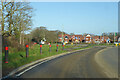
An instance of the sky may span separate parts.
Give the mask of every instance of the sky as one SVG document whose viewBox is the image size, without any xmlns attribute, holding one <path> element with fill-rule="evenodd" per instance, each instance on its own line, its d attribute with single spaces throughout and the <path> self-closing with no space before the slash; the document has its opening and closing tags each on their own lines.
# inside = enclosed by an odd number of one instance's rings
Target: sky
<svg viewBox="0 0 120 80">
<path fill-rule="evenodd" d="M 33 22 L 32 29 L 36 28 L 37 27 L 44 26 L 49 30 L 60 30 L 65 32 L 69 34 L 70 33 L 79 34 L 88 33 L 100 35 L 101 34 L 104 32 L 117 32 L 118 30 L 118 3 L 116 2 L 31 2 L 30 4 L 33 8 L 33 19 L 32 17 Z"/>
</svg>

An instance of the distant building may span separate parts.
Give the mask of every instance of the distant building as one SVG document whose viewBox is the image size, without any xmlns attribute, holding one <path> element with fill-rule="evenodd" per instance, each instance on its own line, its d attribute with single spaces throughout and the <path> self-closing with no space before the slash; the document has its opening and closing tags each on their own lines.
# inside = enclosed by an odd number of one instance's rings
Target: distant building
<svg viewBox="0 0 120 80">
<path fill-rule="evenodd" d="M 62 34 L 57 36 L 59 36 L 59 42 L 62 42 L 62 40 L 66 43 L 70 42 L 69 41 L 70 35 L 66 34 L 65 33 L 62 37 Z"/>
<path fill-rule="evenodd" d="M 92 36 L 88 34 L 88 35 L 85 36 L 85 42 L 87 43 L 91 43 L 92 41 Z"/>
<path fill-rule="evenodd" d="M 75 43 L 83 43 L 81 42 L 90 43 L 105 43 L 108 41 L 106 40 L 110 40 L 111 39 L 107 36 L 95 36 L 88 34 L 86 36 L 80 35 L 72 35 L 72 36 L 68 34 L 64 34 L 63 37 L 63 41 L 66 43 L 72 42 Z M 62 42 L 62 35 L 63 34 L 59 35 L 59 42 Z"/>
<path fill-rule="evenodd" d="M 92 38 L 93 43 L 100 43 L 101 41 L 100 36 L 93 36 L 93 40 Z"/>
</svg>

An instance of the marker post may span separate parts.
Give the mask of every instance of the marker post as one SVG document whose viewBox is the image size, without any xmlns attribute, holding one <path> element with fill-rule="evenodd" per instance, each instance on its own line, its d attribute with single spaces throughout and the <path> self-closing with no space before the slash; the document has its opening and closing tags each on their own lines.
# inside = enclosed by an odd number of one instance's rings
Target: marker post
<svg viewBox="0 0 120 80">
<path fill-rule="evenodd" d="M 8 63 L 8 46 L 5 46 L 5 63 Z"/>
<path fill-rule="evenodd" d="M 51 52 L 51 43 L 49 46 L 49 52 Z"/>
<path fill-rule="evenodd" d="M 64 50 L 64 43 L 62 46 L 62 50 Z"/>
<path fill-rule="evenodd" d="M 57 46 L 57 50 L 56 50 L 58 53 L 58 43 Z"/>
<path fill-rule="evenodd" d="M 42 45 L 40 43 L 40 54 L 42 54 Z"/>
<path fill-rule="evenodd" d="M 29 46 L 30 45 L 26 44 L 26 59 L 29 55 Z"/>
</svg>

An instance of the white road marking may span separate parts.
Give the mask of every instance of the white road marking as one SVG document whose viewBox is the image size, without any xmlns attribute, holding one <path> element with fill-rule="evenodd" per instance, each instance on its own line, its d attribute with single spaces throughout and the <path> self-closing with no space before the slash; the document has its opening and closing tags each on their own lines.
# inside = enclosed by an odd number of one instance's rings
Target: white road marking
<svg viewBox="0 0 120 80">
<path fill-rule="evenodd" d="M 44 61 L 32 66 L 25 70 L 16 75 L 17 77 L 23 74 L 29 70 L 45 62 L 49 61 L 50 60 L 46 60 Z"/>
</svg>

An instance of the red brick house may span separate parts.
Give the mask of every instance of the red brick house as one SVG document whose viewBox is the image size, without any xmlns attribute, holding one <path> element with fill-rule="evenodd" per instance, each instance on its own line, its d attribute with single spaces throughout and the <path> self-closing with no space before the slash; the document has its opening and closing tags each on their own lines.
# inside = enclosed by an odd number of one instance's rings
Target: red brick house
<svg viewBox="0 0 120 80">
<path fill-rule="evenodd" d="M 62 38 L 63 36 L 63 41 L 67 43 L 69 42 L 70 35 L 66 34 L 65 33 L 62 37 L 62 33 L 60 36 L 59 34 L 59 42 L 62 42 Z"/>
<path fill-rule="evenodd" d="M 82 35 L 75 35 L 71 36 L 72 37 L 68 40 L 71 40 L 73 42 L 78 42 L 78 43 L 82 42 L 83 39 L 84 41 L 84 36 Z"/>
<path fill-rule="evenodd" d="M 69 34 L 64 34 L 63 37 L 63 42 L 67 43 L 71 42 L 76 43 L 81 43 L 84 39 L 86 43 L 99 43 L 97 42 L 102 43 L 106 43 L 107 40 L 111 38 L 107 37 L 107 36 L 102 37 L 104 36 L 95 36 L 89 35 L 89 34 L 85 36 L 81 35 L 74 35 L 70 36 Z M 59 35 L 59 42 L 62 42 L 62 35 Z"/>
<path fill-rule="evenodd" d="M 87 43 L 91 43 L 92 41 L 92 36 L 88 34 L 88 35 L 85 36 L 85 42 Z"/>
<path fill-rule="evenodd" d="M 84 36 L 82 35 L 75 35 L 76 38 L 77 36 L 77 41 L 78 39 L 81 43 L 83 39 L 84 41 Z"/>
</svg>

